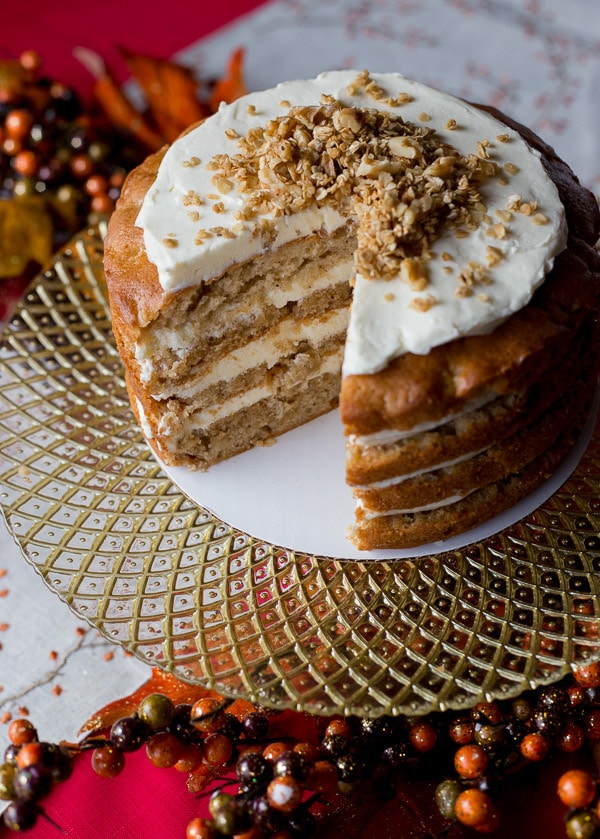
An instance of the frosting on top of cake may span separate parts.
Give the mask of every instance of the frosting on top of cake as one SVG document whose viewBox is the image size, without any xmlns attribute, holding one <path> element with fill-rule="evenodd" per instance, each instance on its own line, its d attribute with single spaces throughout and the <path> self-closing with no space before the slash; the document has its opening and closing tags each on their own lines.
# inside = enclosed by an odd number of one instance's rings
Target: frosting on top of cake
<svg viewBox="0 0 600 839">
<path fill-rule="evenodd" d="M 320 230 L 330 232 L 349 222 L 348 207 L 336 198 L 302 203 L 291 211 L 274 213 L 268 202 L 258 215 L 248 212 L 248 193 L 215 162 L 226 155 L 235 158 L 251 133 L 297 109 L 316 107 L 322 101 L 354 109 L 376 109 L 402 119 L 417 137 L 423 129 L 433 129 L 440 144 L 439 160 L 450 146 L 477 167 L 479 199 L 475 211 L 476 223 L 464 224 L 460 215 L 432 235 L 425 260 L 408 256 L 398 259 L 398 269 L 381 276 L 363 276 L 357 270 L 344 365 L 344 375 L 371 373 L 384 368 L 394 358 L 406 352 L 424 353 L 459 336 L 486 333 L 528 302 L 566 243 L 564 211 L 555 186 L 545 172 L 539 155 L 517 133 L 488 114 L 456 98 L 395 74 L 358 74 L 354 71 L 325 73 L 313 80 L 289 82 L 235 101 L 175 142 L 164 156 L 155 182 L 148 192 L 136 223 L 142 228 L 148 258 L 155 264 L 162 287 L 169 293 L 219 277 L 230 265 L 249 259 L 267 249 Z M 400 140 L 399 155 L 412 155 L 411 140 Z M 448 204 L 459 195 L 460 186 L 445 199 Z M 438 186 L 436 199 L 441 207 L 444 188 Z M 366 275 L 364 258 L 356 261 Z"/>
</svg>

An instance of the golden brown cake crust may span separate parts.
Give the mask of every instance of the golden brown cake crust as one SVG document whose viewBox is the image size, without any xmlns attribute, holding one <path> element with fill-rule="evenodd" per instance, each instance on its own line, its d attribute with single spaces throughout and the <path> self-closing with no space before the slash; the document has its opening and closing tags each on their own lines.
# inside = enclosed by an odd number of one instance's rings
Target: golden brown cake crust
<svg viewBox="0 0 600 839">
<path fill-rule="evenodd" d="M 128 344 L 136 340 L 140 328 L 151 322 L 159 312 L 166 294 L 160 285 L 156 268 L 147 258 L 144 246 L 142 230 L 134 225 L 145 196 L 154 181 L 161 161 L 167 151 L 166 147 L 149 157 L 127 177 L 115 210 L 110 219 L 104 245 L 104 266 L 110 299 L 113 324 L 118 341 L 121 336 Z"/>
</svg>

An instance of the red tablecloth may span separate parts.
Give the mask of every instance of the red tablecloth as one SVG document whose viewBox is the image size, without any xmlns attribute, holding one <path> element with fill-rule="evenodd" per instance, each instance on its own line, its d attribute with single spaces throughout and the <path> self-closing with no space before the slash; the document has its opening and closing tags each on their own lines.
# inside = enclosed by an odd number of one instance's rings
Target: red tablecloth
<svg viewBox="0 0 600 839">
<path fill-rule="evenodd" d="M 76 88 L 84 93 L 90 89 L 93 80 L 72 55 L 74 46 L 84 46 L 99 53 L 120 81 L 127 77 L 127 70 L 118 50 L 119 45 L 130 50 L 163 58 L 169 56 L 264 3 L 264 0 L 223 0 L 214 3 L 173 0 L 163 3 L 146 3 L 139 0 L 103 0 L 97 3 L 86 0 L 60 0 L 53 2 L 42 0 L 4 3 L 0 28 L 0 57 L 17 57 L 25 49 L 36 49 L 43 58 L 44 67 L 48 75 Z"/>
</svg>

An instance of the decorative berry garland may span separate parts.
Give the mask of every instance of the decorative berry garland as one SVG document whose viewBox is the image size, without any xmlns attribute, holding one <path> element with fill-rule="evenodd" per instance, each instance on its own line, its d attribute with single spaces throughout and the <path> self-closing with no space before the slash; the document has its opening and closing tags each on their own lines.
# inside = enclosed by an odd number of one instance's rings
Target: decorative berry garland
<svg viewBox="0 0 600 839">
<path fill-rule="evenodd" d="M 526 766 L 550 759 L 552 755 L 590 750 L 597 766 L 600 759 L 600 666 L 599 662 L 582 667 L 558 684 L 526 693 L 514 700 L 483 702 L 466 712 L 435 712 L 426 718 L 382 717 L 375 719 L 309 717 L 305 738 L 281 736 L 280 713 L 242 703 L 242 711 L 231 712 L 239 704 L 221 697 L 203 696 L 191 704 L 177 704 L 163 692 L 145 695 L 135 711 L 116 720 L 109 728 L 91 733 L 78 744 L 40 742 L 35 726 L 26 718 L 15 719 L 8 728 L 9 743 L 0 770 L 0 798 L 10 802 L 3 813 L 4 824 L 13 831 L 28 831 L 43 813 L 43 801 L 55 784 L 70 778 L 74 756 L 90 750 L 93 769 L 99 776 L 113 778 L 125 768 L 126 754 L 144 747 L 151 764 L 188 773 L 189 792 L 198 794 L 212 782 L 220 780 L 208 803 L 209 818 L 196 817 L 187 826 L 186 839 L 218 839 L 232 836 L 243 839 L 307 839 L 318 834 L 322 818 L 339 794 L 350 795 L 371 784 L 392 795 L 399 781 L 419 770 L 437 783 L 435 801 L 448 830 L 455 823 L 489 834 L 502 822 L 497 790 L 502 779 Z M 565 826 L 567 839 L 593 839 L 600 829 L 600 805 L 597 777 L 587 769 L 573 768 L 561 775 L 556 793 L 566 807 Z"/>
</svg>

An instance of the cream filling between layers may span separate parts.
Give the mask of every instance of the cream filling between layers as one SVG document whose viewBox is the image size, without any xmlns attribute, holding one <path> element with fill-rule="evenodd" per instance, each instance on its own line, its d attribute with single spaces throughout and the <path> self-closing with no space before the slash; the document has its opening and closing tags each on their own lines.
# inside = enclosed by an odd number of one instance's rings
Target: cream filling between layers
<svg viewBox="0 0 600 839">
<path fill-rule="evenodd" d="M 206 430 L 211 426 L 265 399 L 274 398 L 273 388 L 268 385 L 259 385 L 223 401 L 221 405 L 208 408 L 194 413 L 187 421 L 188 430 L 195 428 L 201 430 Z M 339 375 L 342 347 L 337 350 L 325 356 L 319 368 L 307 377 L 309 381 L 321 376 L 329 374 Z M 164 434 L 170 431 L 170 423 L 167 417 L 159 422 L 159 433 Z"/>
<path fill-rule="evenodd" d="M 489 392 L 467 402 L 463 411 L 452 413 L 440 419 L 428 422 L 424 422 L 414 425 L 411 429 L 405 430 L 387 429 L 367 435 L 348 435 L 349 444 L 367 449 L 372 447 L 389 445 L 402 440 L 411 438 L 425 432 L 432 431 L 463 417 L 494 401 L 499 395 Z"/>
<path fill-rule="evenodd" d="M 382 517 L 387 517 L 397 515 L 407 515 L 417 513 L 430 511 L 451 505 L 458 502 L 467 497 L 476 490 L 460 495 L 450 496 L 439 501 L 426 505 L 404 509 L 397 509 L 380 512 L 371 511 L 359 501 L 357 501 L 357 510 L 361 510 L 365 519 L 370 520 Z"/>
<path fill-rule="evenodd" d="M 368 491 L 376 489 L 383 489 L 398 485 L 414 478 L 429 474 L 433 474 L 439 470 L 449 468 L 476 457 L 486 451 L 488 447 L 484 447 L 460 456 L 454 459 L 439 463 L 432 468 L 425 468 L 421 469 L 395 477 L 363 485 L 352 485 L 353 490 L 362 491 Z"/>
<path fill-rule="evenodd" d="M 290 318 L 282 321 L 265 336 L 251 341 L 242 347 L 230 352 L 221 359 L 203 368 L 195 385 L 190 387 L 189 381 L 185 387 L 185 399 L 201 396 L 202 392 L 222 381 L 231 381 L 257 367 L 265 366 L 270 370 L 283 360 L 293 355 L 302 342 L 310 343 L 311 347 L 317 347 L 328 339 L 337 336 L 341 339 L 346 331 L 348 320 L 348 309 L 334 309 L 316 319 L 296 321 Z"/>
</svg>

